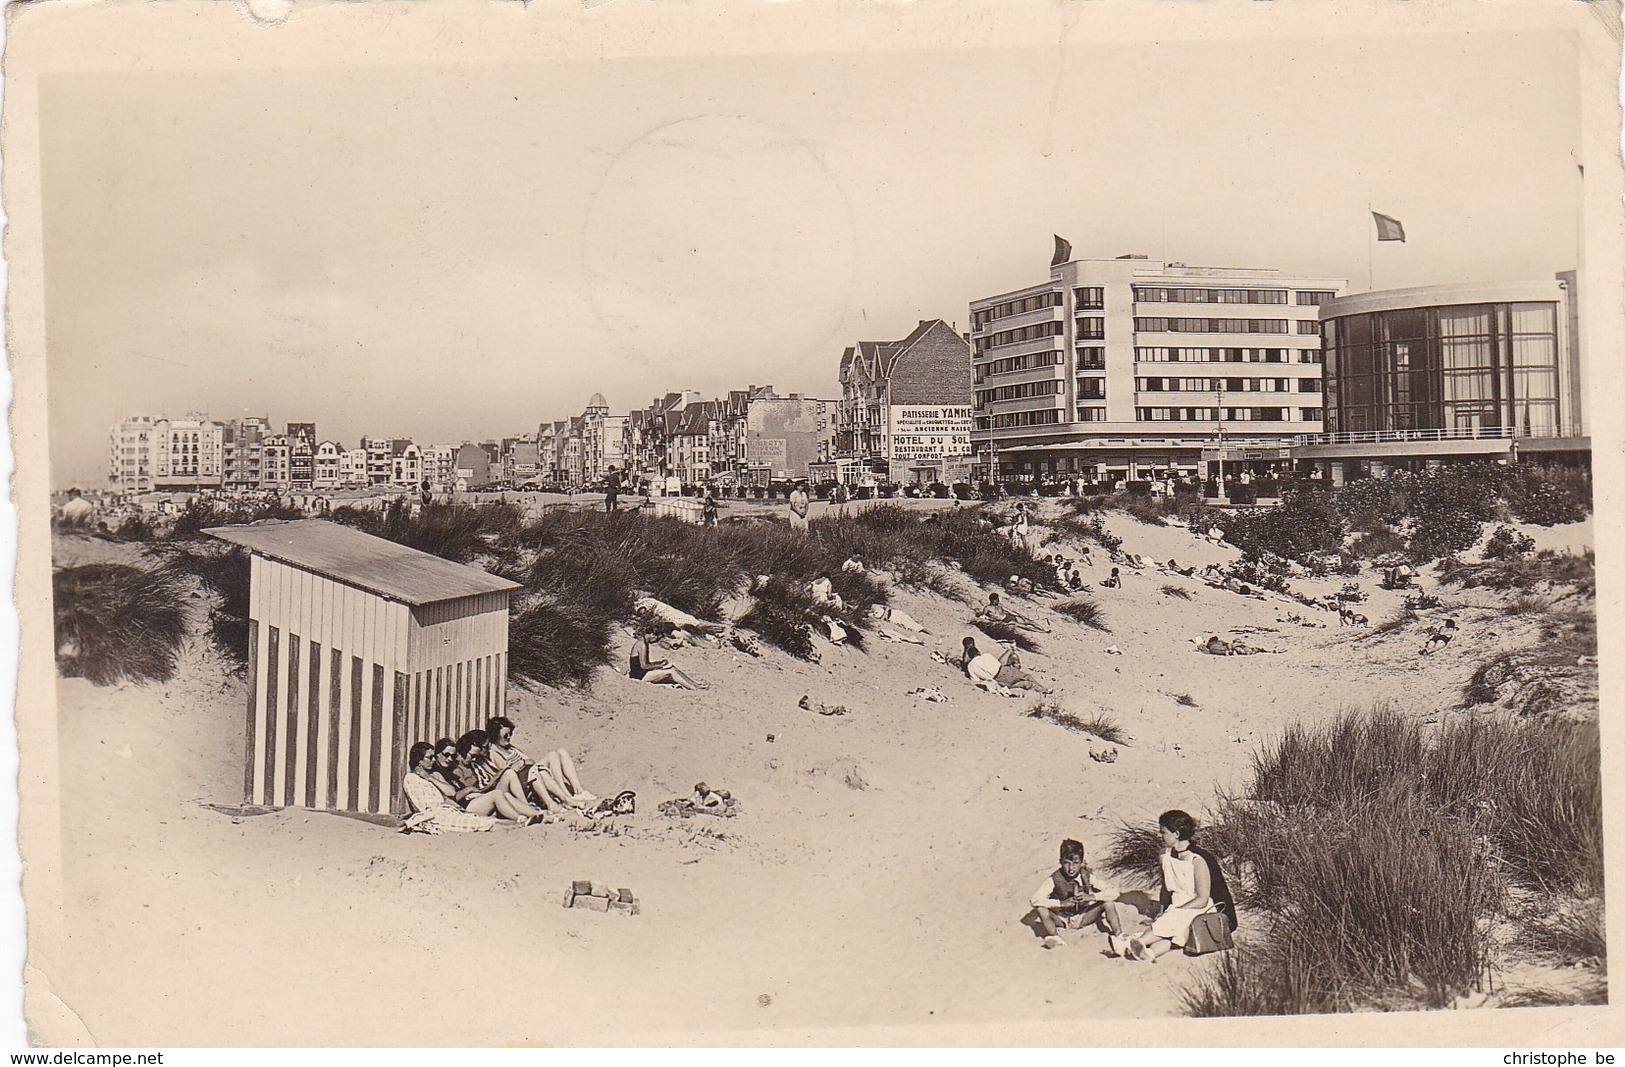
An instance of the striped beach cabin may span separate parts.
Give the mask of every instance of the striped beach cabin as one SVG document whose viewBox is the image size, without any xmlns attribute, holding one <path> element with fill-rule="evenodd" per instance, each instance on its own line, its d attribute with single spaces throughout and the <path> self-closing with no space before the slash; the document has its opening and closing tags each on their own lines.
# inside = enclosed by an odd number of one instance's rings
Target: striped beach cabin
<svg viewBox="0 0 1625 1067">
<path fill-rule="evenodd" d="M 415 741 L 457 736 L 505 710 L 509 598 L 516 583 L 325 520 L 296 520 L 214 528 L 204 532 L 250 551 L 251 576 L 244 793 L 248 805 L 292 806 L 366 814 L 405 813 L 401 784 L 409 748 Z"/>
</svg>

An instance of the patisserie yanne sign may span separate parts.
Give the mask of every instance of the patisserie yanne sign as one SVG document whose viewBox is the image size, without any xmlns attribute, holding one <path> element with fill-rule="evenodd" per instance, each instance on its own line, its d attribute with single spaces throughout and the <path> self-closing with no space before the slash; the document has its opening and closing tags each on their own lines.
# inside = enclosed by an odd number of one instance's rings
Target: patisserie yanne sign
<svg viewBox="0 0 1625 1067">
<path fill-rule="evenodd" d="M 895 405 L 890 408 L 888 431 L 891 459 L 896 460 L 925 459 L 971 455 L 972 408 L 968 405 Z"/>
</svg>

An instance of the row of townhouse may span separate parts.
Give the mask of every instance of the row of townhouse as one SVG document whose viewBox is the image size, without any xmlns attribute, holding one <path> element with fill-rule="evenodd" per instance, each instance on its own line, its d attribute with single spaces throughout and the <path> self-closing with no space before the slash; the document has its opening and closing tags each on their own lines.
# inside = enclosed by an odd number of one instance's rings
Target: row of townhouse
<svg viewBox="0 0 1625 1067">
<path fill-rule="evenodd" d="M 834 443 L 835 403 L 795 394 L 779 397 L 771 386 L 752 386 L 707 401 L 694 391 L 671 392 L 626 415 L 612 414 L 602 394 L 593 394 L 581 415 L 540 424 L 537 434 L 539 480 L 577 486 L 594 484 L 615 470 L 643 482 L 674 477 L 688 485 L 714 483 L 722 485 L 765 484 L 770 481 L 807 477 L 813 464 L 829 460 Z"/>
<path fill-rule="evenodd" d="M 446 491 L 477 488 L 506 479 L 512 483 L 535 479 L 535 443 L 525 438 L 508 438 L 500 444 L 420 445 L 407 438 L 364 436 L 356 447 L 318 438 L 315 422 L 293 422 L 278 432 L 267 417 L 215 420 L 200 412 L 176 419 L 139 415 L 122 420 L 110 433 L 108 474 L 111 488 L 124 493 L 219 491 L 234 492 L 383 488 L 404 491 Z"/>
</svg>

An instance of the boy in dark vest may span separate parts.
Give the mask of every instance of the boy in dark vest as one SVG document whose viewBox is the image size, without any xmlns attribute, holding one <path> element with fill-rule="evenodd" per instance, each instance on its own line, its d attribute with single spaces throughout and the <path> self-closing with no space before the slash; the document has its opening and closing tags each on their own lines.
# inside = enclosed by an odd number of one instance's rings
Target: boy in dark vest
<svg viewBox="0 0 1625 1067">
<path fill-rule="evenodd" d="M 1094 885 L 1092 873 L 1085 863 L 1085 850 L 1081 842 L 1067 838 L 1060 846 L 1060 867 L 1042 882 L 1030 900 L 1044 935 L 1042 943 L 1046 949 L 1063 948 L 1066 943 L 1058 933 L 1058 929 L 1081 929 L 1098 922 L 1104 907 L 1097 895 L 1100 888 Z"/>
</svg>

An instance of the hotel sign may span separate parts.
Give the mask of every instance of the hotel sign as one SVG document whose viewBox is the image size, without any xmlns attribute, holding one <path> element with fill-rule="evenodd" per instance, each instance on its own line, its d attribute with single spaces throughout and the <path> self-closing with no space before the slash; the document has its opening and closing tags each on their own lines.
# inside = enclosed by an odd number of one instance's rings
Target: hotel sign
<svg viewBox="0 0 1625 1067">
<path fill-rule="evenodd" d="M 925 405 L 900 405 L 889 408 L 888 429 L 890 458 L 895 461 L 957 457 L 971 455 L 972 408 L 968 405 L 929 406 Z"/>
</svg>

